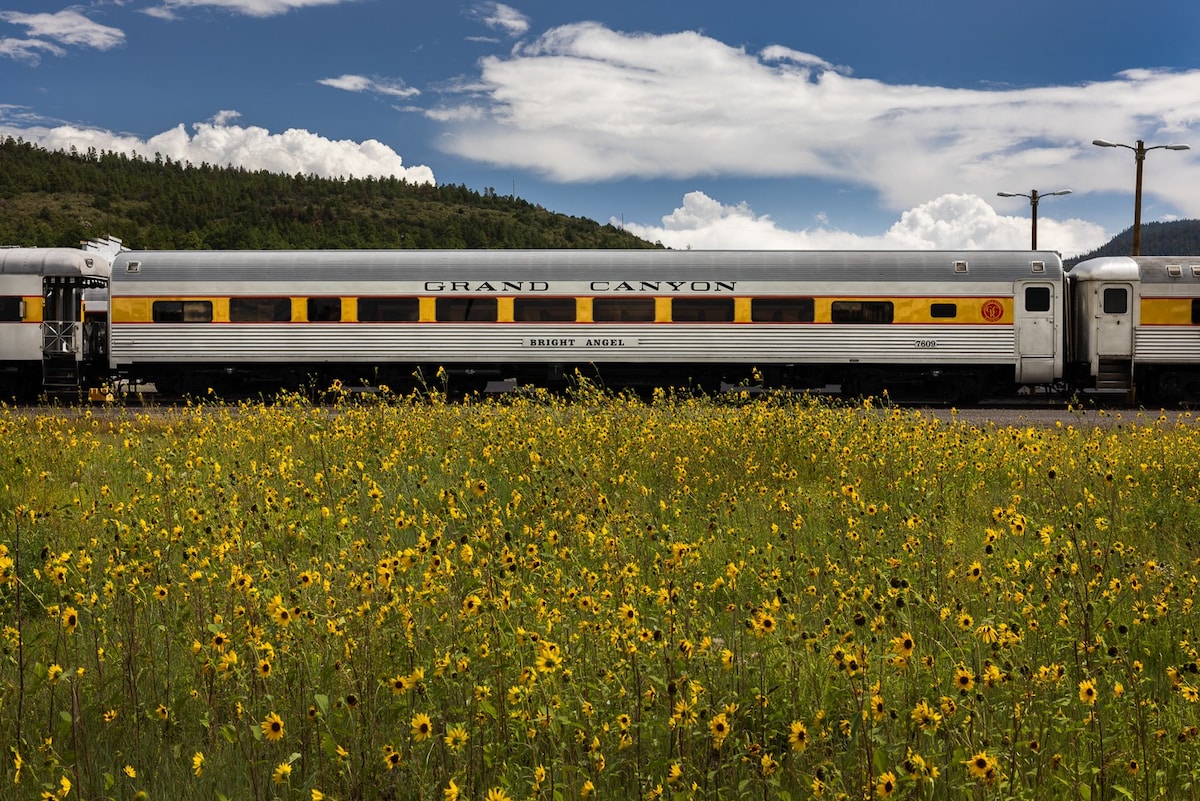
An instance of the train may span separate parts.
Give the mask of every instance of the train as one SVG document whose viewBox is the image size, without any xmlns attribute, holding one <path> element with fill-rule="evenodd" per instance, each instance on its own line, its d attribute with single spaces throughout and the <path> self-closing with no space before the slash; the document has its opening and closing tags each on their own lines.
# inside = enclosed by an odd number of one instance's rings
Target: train
<svg viewBox="0 0 1200 801">
<path fill-rule="evenodd" d="M 960 404 L 1031 393 L 1090 392 L 1165 405 L 1200 398 L 1200 257 L 1115 257 L 1086 260 L 1068 270 L 1054 251 L 343 250 L 278 251 L 135 251 L 109 239 L 75 248 L 0 248 L 0 395 L 12 398 L 81 394 L 113 387 L 152 388 L 164 396 L 255 397 L 289 389 L 341 386 L 403 390 L 421 384 L 465 392 L 532 385 L 560 388 L 582 376 L 612 388 L 692 387 L 703 390 L 755 386 Z"/>
</svg>

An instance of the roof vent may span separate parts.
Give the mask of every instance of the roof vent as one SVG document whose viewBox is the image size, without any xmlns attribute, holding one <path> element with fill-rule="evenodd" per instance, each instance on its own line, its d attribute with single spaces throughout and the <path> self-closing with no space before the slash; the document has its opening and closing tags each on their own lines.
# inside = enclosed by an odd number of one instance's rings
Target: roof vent
<svg viewBox="0 0 1200 801">
<path fill-rule="evenodd" d="M 140 272 L 140 261 L 132 260 L 128 262 L 127 261 L 126 270 L 127 273 L 136 273 Z"/>
<path fill-rule="evenodd" d="M 1182 265 L 1176 264 L 1169 264 L 1165 266 L 1169 277 L 1182 277 Z"/>
<path fill-rule="evenodd" d="M 953 268 L 955 273 L 968 273 L 968 265 L 967 261 L 963 260 L 959 260 L 953 262 Z"/>
<path fill-rule="evenodd" d="M 1038 274 L 1045 272 L 1045 261 L 1032 261 L 1030 264 L 1031 269 L 1031 273 Z"/>
</svg>

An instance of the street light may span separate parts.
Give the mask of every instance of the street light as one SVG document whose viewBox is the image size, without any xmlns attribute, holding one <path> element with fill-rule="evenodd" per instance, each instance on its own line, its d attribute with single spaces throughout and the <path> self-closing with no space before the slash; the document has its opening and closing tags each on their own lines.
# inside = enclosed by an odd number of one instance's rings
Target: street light
<svg viewBox="0 0 1200 801">
<path fill-rule="evenodd" d="M 1113 142 L 1101 139 L 1094 139 L 1093 145 L 1104 147 L 1120 147 L 1132 150 L 1135 154 L 1136 168 L 1135 197 L 1132 255 L 1140 255 L 1141 204 L 1142 190 L 1143 162 L 1148 151 L 1156 149 L 1179 150 L 1190 150 L 1189 144 L 1171 144 L 1146 147 L 1143 140 L 1137 140 L 1136 146 Z"/>
<path fill-rule="evenodd" d="M 1028 194 L 1023 193 L 999 192 L 996 194 L 1001 197 L 1027 197 L 1030 201 L 1031 206 L 1032 228 L 1032 239 L 1031 250 L 1037 250 L 1037 233 L 1038 207 L 1039 199 L 1045 197 L 1066 195 L 1071 194 L 1071 190 L 1067 189 L 1044 193 L 1039 194 L 1038 190 L 1034 189 Z"/>
</svg>

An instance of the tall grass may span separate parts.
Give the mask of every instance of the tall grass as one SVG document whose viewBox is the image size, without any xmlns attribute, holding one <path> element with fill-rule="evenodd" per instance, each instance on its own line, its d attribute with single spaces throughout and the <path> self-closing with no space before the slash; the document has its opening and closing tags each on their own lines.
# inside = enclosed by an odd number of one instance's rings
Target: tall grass
<svg viewBox="0 0 1200 801">
<path fill-rule="evenodd" d="M 0 410 L 0 647 L 0 780 L 5 798 L 201 799 L 846 798 L 1197 798 L 1200 666 L 1195 626 L 1200 437 L 1189 417 L 1138 417 L 1115 426 L 1001 427 L 938 421 L 912 411 L 833 406 L 795 397 L 720 402 L 661 394 L 646 402 L 583 387 L 566 399 L 536 393 L 502 402 L 444 403 L 437 396 L 314 407 L 302 401 L 153 410 Z"/>
</svg>

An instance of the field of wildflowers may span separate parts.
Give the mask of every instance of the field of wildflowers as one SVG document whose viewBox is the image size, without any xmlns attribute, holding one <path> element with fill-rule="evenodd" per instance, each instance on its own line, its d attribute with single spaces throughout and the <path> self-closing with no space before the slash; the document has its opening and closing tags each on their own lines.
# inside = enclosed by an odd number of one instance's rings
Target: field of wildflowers
<svg viewBox="0 0 1200 801">
<path fill-rule="evenodd" d="M 0 796 L 25 799 L 243 799 L 898 798 L 1196 798 L 1200 763 L 1200 643 L 1193 629 L 1200 519 L 1200 433 L 1187 415 L 1136 417 L 1119 426 L 981 427 L 894 410 L 783 398 L 719 401 L 662 395 L 647 401 L 582 388 L 573 394 L 450 404 L 432 396 L 316 407 L 295 399 L 264 405 L 215 404 L 151 411 L 0 409 L 0 754 Z"/>
</svg>

